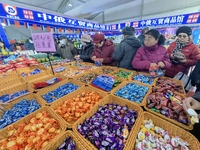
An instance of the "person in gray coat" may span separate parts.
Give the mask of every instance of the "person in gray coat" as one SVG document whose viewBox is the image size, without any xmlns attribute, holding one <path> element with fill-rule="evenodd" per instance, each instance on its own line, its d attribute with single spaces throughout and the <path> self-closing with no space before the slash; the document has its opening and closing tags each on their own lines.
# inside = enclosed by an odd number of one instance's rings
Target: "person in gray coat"
<svg viewBox="0 0 200 150">
<path fill-rule="evenodd" d="M 123 27 L 122 34 L 124 35 L 124 39 L 121 42 L 115 49 L 113 55 L 112 53 L 112 57 L 116 62 L 120 63 L 119 64 L 118 68 L 119 67 L 127 69 L 132 70 L 134 69 L 131 64 L 132 61 L 136 53 L 136 52 L 141 45 L 139 40 L 135 37 L 135 29 L 132 27 L 125 27 L 124 29 Z"/>
<path fill-rule="evenodd" d="M 77 54 L 77 53 L 76 49 L 75 49 L 73 44 L 68 41 L 65 35 L 61 35 L 60 38 L 60 42 L 57 47 L 57 52 L 60 56 L 61 55 L 62 58 L 67 59 L 73 60 L 75 55 Z"/>
<path fill-rule="evenodd" d="M 35 49 L 32 38 L 31 36 L 24 44 L 24 46 L 26 49 L 27 50 L 35 50 Z"/>
</svg>

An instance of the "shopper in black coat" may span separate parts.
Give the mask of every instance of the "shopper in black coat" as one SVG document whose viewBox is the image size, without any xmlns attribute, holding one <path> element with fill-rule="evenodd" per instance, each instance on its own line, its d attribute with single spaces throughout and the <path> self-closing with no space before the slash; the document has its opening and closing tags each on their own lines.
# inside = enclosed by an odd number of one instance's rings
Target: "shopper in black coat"
<svg viewBox="0 0 200 150">
<path fill-rule="evenodd" d="M 141 45 L 138 39 L 134 36 L 135 34 L 135 29 L 132 27 L 125 27 L 122 31 L 123 36 L 124 34 L 124 38 L 121 42 L 115 49 L 113 55 L 112 53 L 112 57 L 115 61 L 119 63 L 119 67 L 131 70 L 133 70 L 132 63 L 131 63 L 136 53 L 136 52 Z"/>
<path fill-rule="evenodd" d="M 145 33 L 151 29 L 148 27 L 147 27 L 143 29 L 142 32 L 138 37 L 139 40 L 142 46 L 144 46 L 144 43 Z"/>
<path fill-rule="evenodd" d="M 94 45 L 91 40 L 89 35 L 84 34 L 80 40 L 81 41 L 83 46 L 82 45 L 82 49 L 79 51 L 79 55 L 76 55 L 75 58 L 76 59 L 80 58 L 81 59 L 85 62 L 93 62 L 90 58 L 90 56 L 92 53 L 94 49 Z"/>
</svg>

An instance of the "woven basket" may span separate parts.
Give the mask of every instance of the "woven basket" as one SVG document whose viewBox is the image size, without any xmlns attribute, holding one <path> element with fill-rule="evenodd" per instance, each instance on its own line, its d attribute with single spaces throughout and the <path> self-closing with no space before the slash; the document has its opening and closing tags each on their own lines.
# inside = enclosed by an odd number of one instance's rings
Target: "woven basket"
<svg viewBox="0 0 200 150">
<path fill-rule="evenodd" d="M 7 74 L 0 75 L 0 83 L 3 82 L 10 80 L 14 78 L 19 78 L 19 77 L 18 73 L 5 73 Z"/>
<path fill-rule="evenodd" d="M 43 99 L 42 96 L 43 95 L 49 92 L 54 90 L 60 86 L 66 84 L 68 82 L 69 82 L 78 86 L 80 87 L 78 88 L 81 88 L 85 86 L 82 82 L 76 80 L 70 79 L 66 79 L 62 81 L 49 87 L 44 88 L 38 91 L 36 95 L 41 99 L 42 105 L 50 105 L 53 103 L 47 103 L 46 100 Z M 55 100 L 56 101 L 59 99 Z"/>
<path fill-rule="evenodd" d="M 151 119 L 153 121 L 154 125 L 163 128 L 165 130 L 167 130 L 170 134 L 174 136 L 178 136 L 182 139 L 188 142 L 190 146 L 189 147 L 190 150 L 200 150 L 200 146 L 198 140 L 190 133 L 173 124 L 163 119 L 148 112 L 144 112 L 144 120 L 148 120 Z M 133 150 L 134 148 L 137 137 L 138 134 L 140 129 L 138 131 L 130 135 L 132 140 L 133 141 L 129 143 L 129 150 Z M 143 120 L 142 121 L 143 123 Z"/>
<path fill-rule="evenodd" d="M 33 100 L 36 99 L 37 103 L 41 106 L 42 106 L 41 101 L 34 95 L 36 94 L 30 93 L 32 94 L 25 95 L 19 98 L 18 98 L 4 106 L 4 107 L 6 110 L 6 111 L 10 109 L 16 104 L 18 103 L 25 98 L 25 99 L 31 101 L 29 100 Z M 4 112 L 0 112 L 0 119 L 2 117 L 3 113 Z M 21 119 L 23 119 L 22 117 Z"/>
<path fill-rule="evenodd" d="M 15 77 L 15 78 L 8 80 L 7 80 L 0 82 L 0 91 L 11 88 L 18 85 L 23 84 L 25 81 L 23 79 L 19 77 Z"/>
<path fill-rule="evenodd" d="M 14 126 L 15 129 L 18 128 L 19 125 L 23 123 L 27 123 L 26 122 L 31 120 L 29 119 L 33 116 L 36 116 L 36 114 L 44 111 L 48 112 L 51 117 L 57 120 L 58 120 L 58 121 L 60 125 L 61 132 L 52 139 L 49 143 L 49 144 L 59 137 L 59 135 L 63 133 L 65 130 L 65 126 L 61 123 L 57 117 L 57 115 L 50 109 L 48 108 L 50 107 L 45 106 L 47 107 L 42 107 L 34 112 L 28 115 L 22 119 L 21 119 L 16 122 L 12 124 L 12 126 Z M 9 126 L 8 126 L 5 128 L 1 130 L 0 131 L 0 140 L 7 137 L 7 132 L 9 131 L 9 127 L 11 126 L 10 124 Z M 47 147 L 47 146 L 43 148 L 44 149 L 48 148 Z"/>
<path fill-rule="evenodd" d="M 145 106 L 146 105 L 146 101 L 147 97 L 152 90 L 151 87 L 152 89 L 152 87 L 146 84 L 141 83 L 137 81 L 125 81 L 119 85 L 114 89 L 112 90 L 111 94 L 115 95 L 117 97 L 119 97 L 114 94 L 116 93 L 114 92 L 116 92 L 123 87 L 130 83 L 135 83 L 142 86 L 147 86 L 149 89 L 141 103 L 137 103 L 127 99 L 125 99 L 121 97 L 118 98 L 128 101 L 132 103 L 135 103 L 139 105 L 140 106 Z"/>
<path fill-rule="evenodd" d="M 137 80 L 133 80 L 133 77 L 139 74 L 142 74 L 146 76 L 150 76 L 150 74 L 145 72 L 135 72 L 137 73 L 133 75 L 131 79 L 130 77 L 130 81 L 137 81 Z M 158 78 L 155 78 L 152 84 L 148 84 L 146 85 L 155 86 L 157 79 Z M 143 84 L 145 84 L 144 82 Z M 140 83 L 141 83 L 142 82 L 140 82 Z M 138 81 L 138 82 L 139 82 L 139 81 Z"/>
<path fill-rule="evenodd" d="M 69 138 L 70 137 L 71 137 L 73 141 L 74 141 L 76 146 L 76 150 L 87 150 L 85 149 L 89 150 L 91 148 L 82 141 L 80 139 L 73 131 L 67 130 L 67 131 L 63 133 L 56 139 L 47 147 L 47 150 L 57 150 L 62 143 L 64 143 L 65 139 Z"/>
<path fill-rule="evenodd" d="M 40 79 L 46 78 L 50 76 L 45 72 L 43 71 L 41 73 L 32 75 L 31 76 L 23 77 L 22 78 L 26 81 L 24 82 L 30 83 L 28 82 L 33 82 L 39 79 L 37 78 L 41 78 Z"/>
<path fill-rule="evenodd" d="M 18 85 L 11 88 L 0 91 L 0 96 L 7 94 L 11 94 L 15 92 L 17 92 L 21 90 L 27 90 L 30 92 L 24 95 L 26 95 L 33 92 L 34 90 L 30 87 L 31 86 L 25 83 L 22 84 Z M 12 101 L 15 100 L 14 98 Z"/>
<path fill-rule="evenodd" d="M 182 87 L 183 93 L 179 93 L 182 94 L 186 95 L 186 93 L 184 89 L 184 85 L 183 85 L 182 81 L 171 78 L 165 77 L 159 77 L 163 79 L 169 78 L 167 79 L 172 79 L 174 81 Z M 156 87 L 156 83 L 155 81 L 155 85 Z M 156 82 L 158 79 L 157 77 L 157 79 Z"/>
<path fill-rule="evenodd" d="M 193 129 L 193 125 L 190 123 L 188 126 L 178 122 L 165 116 L 150 109 L 146 106 L 148 98 L 148 95 L 152 93 L 152 88 L 150 91 L 146 96 L 144 100 L 145 101 L 145 105 L 144 106 L 145 110 L 147 110 L 147 111 L 156 115 L 164 119 L 165 120 L 166 120 L 178 126 L 187 130 L 192 130 Z M 181 93 L 174 93 L 182 97 L 186 97 L 185 96 L 180 94 Z M 188 114 L 188 118 L 191 118 L 189 116 Z"/>
<path fill-rule="evenodd" d="M 79 79 L 80 77 L 90 74 L 97 74 L 97 76 L 100 74 L 98 74 L 94 72 L 94 73 L 90 71 L 87 72 L 79 75 L 78 75 L 73 79 L 75 79 L 81 82 L 81 81 Z M 87 83 L 82 82 L 83 83 L 86 85 L 90 85 L 90 83 L 94 80 L 90 80 L 92 81 L 88 81 Z"/>
<path fill-rule="evenodd" d="M 86 86 L 88 87 L 84 87 L 77 90 L 69 94 L 68 95 L 61 98 L 60 99 L 53 102 L 52 102 L 50 106 L 54 112 L 54 109 L 58 107 L 64 103 L 65 101 L 70 99 L 80 94 L 85 91 L 93 92 L 91 91 L 93 91 L 98 93 L 102 98 L 102 99 L 108 94 L 98 89 L 90 87 L 91 86 Z M 73 124 L 77 121 L 73 122 L 68 122 L 64 120 L 64 118 L 58 114 L 57 114 L 62 122 L 68 126 L 70 128 L 72 128 Z"/>
<path fill-rule="evenodd" d="M 104 74 L 102 70 L 108 68 L 110 68 L 114 70 L 107 74 L 112 74 L 114 72 L 118 69 L 118 67 L 108 66 L 102 66 L 98 68 L 93 71 L 96 72 L 99 74 Z"/>
<path fill-rule="evenodd" d="M 67 78 L 72 79 L 84 73 L 87 73 L 88 71 L 89 70 L 79 71 L 78 70 L 78 68 L 73 66 L 67 66 L 67 69 L 64 71 L 60 73 L 59 74 L 66 77 Z M 75 74 L 72 76 L 66 72 L 70 70 L 70 71 L 74 71 L 75 72 L 76 71 L 80 73 L 79 74 Z"/>
<path fill-rule="evenodd" d="M 39 65 L 35 66 L 31 66 L 23 68 L 17 68 L 16 70 L 19 75 L 22 75 L 20 74 L 24 72 L 25 73 L 26 73 L 30 72 L 37 68 L 41 70 L 42 71 L 46 71 L 46 68 L 42 65 Z"/>
<path fill-rule="evenodd" d="M 112 71 L 111 75 L 116 75 L 114 74 L 122 70 L 126 72 L 132 72 L 132 76 L 131 74 L 128 78 L 125 79 L 125 78 L 122 79 L 129 80 L 130 80 L 135 73 L 136 75 L 136 71 L 126 69 L 120 68 L 116 69 L 113 73 Z"/>
<path fill-rule="evenodd" d="M 138 131 L 140 127 L 141 123 L 141 120 L 143 120 L 143 111 L 141 107 L 139 105 L 131 103 L 128 101 L 121 100 L 121 99 L 112 95 L 108 95 L 92 109 L 83 116 L 74 124 L 73 129 L 73 130 L 81 139 L 82 140 L 90 146 L 91 150 L 97 150 L 97 149 L 90 141 L 86 139 L 79 133 L 77 129 L 79 125 L 83 123 L 85 120 L 86 119 L 92 117 L 97 111 L 99 107 L 99 106 L 103 106 L 110 103 L 114 103 L 118 104 L 122 106 L 126 106 L 125 105 L 130 109 L 135 110 L 138 114 L 138 116 L 135 123 L 132 128 L 129 135 L 131 135 L 135 133 L 135 131 Z M 131 150 L 127 148 L 129 147 L 127 146 L 134 140 L 130 137 L 132 136 L 129 136 L 125 145 L 124 150 Z"/>
<path fill-rule="evenodd" d="M 44 78 L 40 78 L 33 80 L 35 81 L 31 81 L 29 82 L 30 86 L 35 90 L 33 91 L 38 91 L 42 89 L 34 89 L 34 83 L 41 82 L 46 82 L 46 81 L 51 79 L 54 78 L 62 78 L 62 80 L 65 80 L 67 78 L 59 74 L 56 75 L 48 76 Z M 52 86 L 51 84 L 50 86 Z M 59 83 L 59 82 L 58 81 L 58 83 Z M 57 83 L 56 82 L 56 84 L 57 84 Z M 53 85 L 54 85 L 54 84 L 53 83 Z"/>
</svg>

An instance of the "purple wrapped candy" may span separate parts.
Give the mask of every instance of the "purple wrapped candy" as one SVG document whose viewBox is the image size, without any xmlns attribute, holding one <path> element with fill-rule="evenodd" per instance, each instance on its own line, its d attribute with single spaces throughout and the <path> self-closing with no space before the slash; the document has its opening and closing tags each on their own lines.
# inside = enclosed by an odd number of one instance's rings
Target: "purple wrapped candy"
<svg viewBox="0 0 200 150">
<path fill-rule="evenodd" d="M 65 139 L 64 143 L 57 149 L 59 150 L 76 150 L 76 146 L 75 143 L 71 137 L 68 137 L 70 138 Z"/>
<path fill-rule="evenodd" d="M 117 104 L 107 104 L 102 107 L 100 107 L 94 115 L 87 119 L 80 125 L 78 126 L 78 130 L 80 134 L 81 134 L 99 149 L 105 150 L 110 149 L 117 149 L 122 150 L 124 147 L 124 139 L 123 135 L 124 131 L 124 127 L 127 126 L 128 133 L 131 130 L 136 120 L 138 115 L 136 111 L 130 109 L 129 110 L 127 106 L 121 106 Z"/>
</svg>

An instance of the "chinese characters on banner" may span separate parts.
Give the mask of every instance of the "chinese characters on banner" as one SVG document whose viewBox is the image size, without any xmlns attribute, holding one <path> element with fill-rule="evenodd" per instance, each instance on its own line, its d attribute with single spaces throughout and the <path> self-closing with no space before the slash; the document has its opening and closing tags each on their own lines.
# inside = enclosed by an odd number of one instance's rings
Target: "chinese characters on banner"
<svg viewBox="0 0 200 150">
<path fill-rule="evenodd" d="M 200 14 L 199 12 L 197 13 L 181 15 L 172 16 L 159 18 L 143 20 L 139 21 L 131 22 L 130 25 L 131 26 L 135 28 L 152 27 L 159 27 L 165 26 L 176 25 L 181 24 L 179 25 L 187 24 L 191 24 L 200 23 Z M 125 27 L 126 25 L 126 23 L 120 23 L 122 24 L 117 24 L 111 25 L 111 30 L 119 30 Z"/>
</svg>

